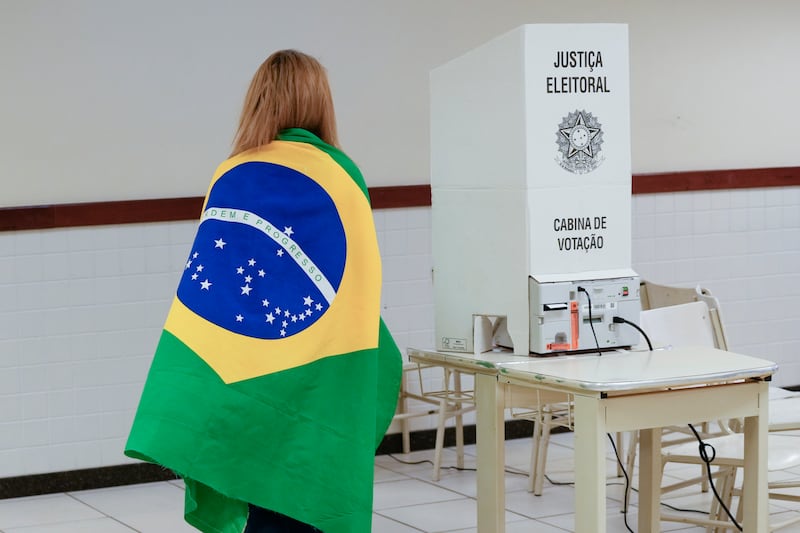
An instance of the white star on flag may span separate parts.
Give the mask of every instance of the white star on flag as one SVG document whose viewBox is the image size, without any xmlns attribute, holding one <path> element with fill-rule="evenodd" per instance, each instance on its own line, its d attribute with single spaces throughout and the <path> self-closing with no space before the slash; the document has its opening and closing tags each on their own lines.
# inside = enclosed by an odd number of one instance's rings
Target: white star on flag
<svg viewBox="0 0 800 533">
<path fill-rule="evenodd" d="M 284 228 L 284 232 L 287 236 L 291 236 L 294 232 L 291 226 L 287 226 Z"/>
<path fill-rule="evenodd" d="M 232 332 L 257 338 L 274 339 L 287 339 L 304 331 L 323 315 L 330 306 L 325 290 L 317 293 L 313 287 L 300 283 L 295 286 L 287 286 L 274 276 L 282 276 L 280 268 L 286 268 L 285 260 L 295 260 L 294 250 L 273 242 L 277 256 L 270 255 L 268 246 L 265 250 L 246 249 L 240 241 L 237 226 L 229 232 L 212 229 L 213 233 L 206 233 L 201 245 L 184 260 L 183 287 L 178 290 L 183 302 L 191 309 L 195 308 L 209 315 L 209 320 Z M 213 285 L 215 294 L 223 295 L 227 302 L 222 306 L 209 294 L 205 298 L 202 291 L 210 291 Z M 294 236 L 295 232 L 292 227 L 280 225 L 286 228 L 285 236 Z M 307 234 L 302 226 L 299 232 L 300 236 Z M 214 249 L 220 250 L 225 253 L 217 253 Z M 235 298 L 244 295 L 248 298 Z M 259 320 L 259 312 L 263 318 Z"/>
</svg>

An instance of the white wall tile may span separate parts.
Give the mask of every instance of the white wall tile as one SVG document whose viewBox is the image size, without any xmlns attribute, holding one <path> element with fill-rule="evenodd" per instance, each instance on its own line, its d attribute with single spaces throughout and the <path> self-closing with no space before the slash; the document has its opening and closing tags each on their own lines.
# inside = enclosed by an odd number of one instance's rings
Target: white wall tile
<svg viewBox="0 0 800 533">
<path fill-rule="evenodd" d="M 732 201 L 731 198 L 731 192 L 727 190 L 721 190 L 710 193 L 711 201 L 711 210 L 726 210 L 730 209 Z"/>
<path fill-rule="evenodd" d="M 638 240 L 649 239 L 655 234 L 655 216 L 651 213 L 645 213 L 638 216 L 632 220 L 631 234 L 634 241 Z"/>
<path fill-rule="evenodd" d="M 0 233 L 0 477 L 132 462 L 121 453 L 154 350 L 196 228 L 196 221 Z M 800 296 L 800 187 L 780 189 L 754 189 L 638 195 L 632 199 L 633 267 L 643 277 L 658 283 L 708 287 L 720 300 L 733 350 L 774 359 L 781 365 L 775 384 L 800 385 L 800 316 L 796 302 Z M 401 349 L 434 345 L 432 266 L 430 233 L 431 209 L 423 208 L 376 210 L 374 216 L 383 262 L 382 314 Z M 441 387 L 441 378 L 434 368 L 423 373 L 424 387 Z M 435 417 L 422 417 L 411 422 L 414 429 L 434 428 Z"/>
<path fill-rule="evenodd" d="M 17 421 L 22 419 L 23 415 L 22 400 L 21 395 L 17 394 L 2 394 L 0 397 L 0 421 L 11 422 Z M 44 416 L 46 416 L 46 412 L 45 410 Z"/>
<path fill-rule="evenodd" d="M 736 189 L 729 191 L 730 205 L 730 209 L 736 209 L 748 207 L 750 204 L 750 199 L 752 195 L 750 189 Z"/>
<path fill-rule="evenodd" d="M 384 233 L 384 238 L 383 245 L 380 250 L 383 257 L 403 256 L 408 253 L 409 237 L 407 230 L 386 230 Z"/>
<path fill-rule="evenodd" d="M 49 419 L 32 419 L 22 421 L 20 425 L 22 431 L 22 435 L 26 446 L 30 446 L 34 447 L 39 446 L 46 446 L 49 442 Z"/>
<path fill-rule="evenodd" d="M 708 191 L 691 192 L 691 196 L 693 201 L 693 211 L 698 212 L 710 210 L 712 202 L 711 197 L 713 193 Z M 634 201 L 638 201 L 637 200 L 634 196 Z"/>
<path fill-rule="evenodd" d="M 694 234 L 698 234 L 709 233 L 712 225 L 712 215 L 710 210 L 697 210 L 691 213 L 692 221 L 692 230 Z"/>
<path fill-rule="evenodd" d="M 0 235 L 0 259 L 5 258 L 12 258 L 16 256 L 16 240 L 17 236 L 15 232 L 2 232 Z M 0 268 L 0 273 L 7 273 L 1 268 Z M 2 267 L 3 263 L 4 262 L 0 261 L 0 267 Z M 9 279 L 4 277 L 3 279 Z"/>
<path fill-rule="evenodd" d="M 0 422 L 0 441 L 3 449 L 11 449 L 25 446 L 28 442 L 23 432 L 23 426 L 26 422 L 25 418 L 15 420 Z M 44 417 L 39 420 L 46 420 Z M 37 419 L 29 419 L 33 421 Z"/>
<path fill-rule="evenodd" d="M 657 213 L 667 213 L 671 214 L 675 212 L 675 197 L 674 193 L 669 193 L 665 194 L 655 195 L 655 200 L 654 211 Z"/>
<path fill-rule="evenodd" d="M 765 229 L 766 222 L 766 208 L 762 207 L 751 207 L 748 211 L 747 215 L 748 225 L 748 229 L 752 231 L 759 231 Z"/>
<path fill-rule="evenodd" d="M 674 201 L 674 212 L 679 213 L 689 212 L 693 210 L 693 197 L 691 193 L 683 192 L 673 193 Z"/>
<path fill-rule="evenodd" d="M 106 439 L 93 443 L 98 449 L 86 458 L 96 463 L 99 457 L 100 462 L 100 466 L 112 466 L 132 461 L 124 456 L 125 444 L 128 436 L 116 438 Z"/>
<path fill-rule="evenodd" d="M 25 255 L 35 255 L 41 253 L 42 247 L 42 232 L 36 231 L 22 231 L 14 233 L 13 239 L 14 255 L 18 257 Z"/>
<path fill-rule="evenodd" d="M 654 216 L 654 235 L 656 238 L 674 235 L 675 225 L 675 216 L 674 212 L 660 212 Z"/>
<path fill-rule="evenodd" d="M 26 474 L 27 471 L 22 461 L 22 456 L 23 448 L 17 448 L 13 449 L 5 450 L 0 449 L 0 477 L 12 477 Z M 1 426 L 0 428 L 0 442 L 2 442 L 3 436 L 3 431 Z"/>
<path fill-rule="evenodd" d="M 76 415 L 75 391 L 72 387 L 68 389 L 58 390 L 48 392 L 45 396 L 47 417 L 67 417 Z"/>
<path fill-rule="evenodd" d="M 47 420 L 48 440 L 48 444 L 53 445 L 57 445 L 65 443 L 80 441 L 76 426 L 76 417 L 71 416 L 69 417 L 51 417 Z"/>
<path fill-rule="evenodd" d="M 730 230 L 733 232 L 744 232 L 749 229 L 748 222 L 748 210 L 746 209 L 737 207 L 730 210 Z"/>
<path fill-rule="evenodd" d="M 723 210 L 714 210 L 711 214 L 709 231 L 713 233 L 727 233 L 730 229 L 731 224 L 730 221 L 730 215 L 729 211 Z"/>
<path fill-rule="evenodd" d="M 26 443 L 25 447 L 21 448 L 19 453 L 20 467 L 17 475 L 24 474 L 39 473 L 63 470 L 72 470 L 74 462 L 71 456 L 63 459 L 59 456 L 58 448 L 53 449 L 51 446 L 40 446 L 31 445 Z M 64 465 L 63 469 L 59 465 Z"/>
<path fill-rule="evenodd" d="M 17 367 L 6 367 L 4 368 L 0 368 L 0 390 L 4 394 L 15 394 L 21 392 L 22 374 L 21 369 Z"/>
<path fill-rule="evenodd" d="M 789 228 L 800 228 L 800 209 L 797 204 L 793 205 L 782 206 L 780 210 L 782 215 L 782 227 Z"/>
<path fill-rule="evenodd" d="M 383 211 L 384 223 L 382 230 L 387 231 L 398 230 L 405 231 L 408 229 L 409 209 L 387 209 Z"/>
<path fill-rule="evenodd" d="M 763 190 L 765 204 L 767 207 L 771 207 L 783 205 L 783 200 L 784 192 L 782 188 L 768 188 Z"/>
</svg>

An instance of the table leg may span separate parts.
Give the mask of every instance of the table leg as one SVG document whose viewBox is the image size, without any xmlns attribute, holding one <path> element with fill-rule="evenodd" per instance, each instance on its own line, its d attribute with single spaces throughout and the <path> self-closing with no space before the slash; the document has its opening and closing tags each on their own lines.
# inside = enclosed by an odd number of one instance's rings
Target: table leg
<svg viewBox="0 0 800 533">
<path fill-rule="evenodd" d="M 464 467 L 464 441 L 463 420 L 463 416 L 460 412 L 463 407 L 463 404 L 460 400 L 455 402 L 455 410 L 459 413 L 455 417 L 456 441 L 456 448 L 457 454 L 456 467 L 463 469 Z M 455 371 L 453 376 L 454 384 L 455 397 L 460 399 L 462 397 L 461 372 Z"/>
<path fill-rule="evenodd" d="M 767 382 L 762 382 L 758 402 L 758 415 L 745 417 L 744 432 L 744 472 L 742 497 L 743 501 L 743 530 L 747 532 L 762 533 L 769 531 L 768 524 L 768 477 L 767 464 L 768 388 Z"/>
<path fill-rule="evenodd" d="M 639 472 L 639 500 L 638 531 L 660 531 L 660 507 L 662 471 L 661 446 L 662 428 L 651 428 L 639 430 L 639 458 L 640 463 Z M 629 472 L 630 477 L 634 472 Z"/>
<path fill-rule="evenodd" d="M 575 406 L 575 494 L 576 504 L 575 533 L 606 533 L 606 500 L 606 466 L 605 453 L 606 449 L 605 410 L 599 398 L 576 395 L 574 400 Z"/>
<path fill-rule="evenodd" d="M 505 386 L 498 383 L 496 374 L 480 374 L 475 375 L 477 448 L 477 504 L 478 533 L 505 533 L 504 446 L 505 442 L 504 425 Z"/>
</svg>

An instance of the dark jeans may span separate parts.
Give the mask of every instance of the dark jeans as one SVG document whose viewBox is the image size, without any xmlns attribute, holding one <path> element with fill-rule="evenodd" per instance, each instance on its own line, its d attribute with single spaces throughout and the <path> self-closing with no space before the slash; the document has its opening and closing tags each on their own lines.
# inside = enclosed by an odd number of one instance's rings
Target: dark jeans
<svg viewBox="0 0 800 533">
<path fill-rule="evenodd" d="M 284 515 L 250 504 L 248 520 L 245 529 L 243 533 L 322 533 L 319 529 Z"/>
</svg>

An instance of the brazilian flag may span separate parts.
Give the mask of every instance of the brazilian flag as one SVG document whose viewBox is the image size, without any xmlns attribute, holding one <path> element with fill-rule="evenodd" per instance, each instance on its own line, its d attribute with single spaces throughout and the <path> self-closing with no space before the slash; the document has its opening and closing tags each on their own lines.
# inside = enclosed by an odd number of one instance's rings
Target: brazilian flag
<svg viewBox="0 0 800 533">
<path fill-rule="evenodd" d="M 202 531 L 240 533 L 246 524 L 249 502 L 312 525 L 327 533 L 368 533 L 371 528 L 374 452 L 388 426 L 396 406 L 401 370 L 400 353 L 380 316 L 381 263 L 367 190 L 358 168 L 346 155 L 303 129 L 290 129 L 266 146 L 239 154 L 219 165 L 205 200 L 202 217 L 146 381 L 125 452 L 129 456 L 162 465 L 183 477 L 186 487 L 185 520 Z"/>
</svg>

